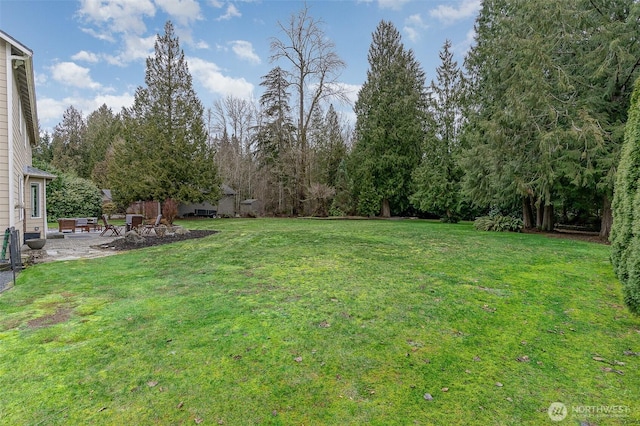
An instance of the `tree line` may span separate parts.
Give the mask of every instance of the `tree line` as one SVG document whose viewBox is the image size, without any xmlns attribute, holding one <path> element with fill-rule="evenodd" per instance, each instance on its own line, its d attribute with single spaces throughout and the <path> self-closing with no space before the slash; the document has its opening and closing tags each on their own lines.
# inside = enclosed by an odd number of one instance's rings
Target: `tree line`
<svg viewBox="0 0 640 426">
<path fill-rule="evenodd" d="M 633 84 L 640 74 L 640 3 L 632 0 L 567 0 L 555 3 L 542 0 L 485 0 L 477 17 L 475 42 L 460 65 L 454 60 L 450 40 L 443 44 L 436 76 L 429 82 L 413 51 L 403 44 L 400 33 L 391 22 L 381 21 L 373 33 L 368 55 L 369 69 L 354 106 L 356 121 L 351 125 L 334 107 L 347 99 L 338 78 L 346 65 L 324 33 L 322 21 L 314 18 L 306 6 L 287 21 L 278 24 L 281 36 L 271 39 L 272 68 L 261 80 L 262 93 L 257 102 L 231 97 L 217 100 L 206 110 L 195 94 L 186 61 L 170 21 L 156 41 L 155 55 L 147 59 L 145 86 L 137 88 L 134 105 L 116 114 L 104 105 L 84 118 L 81 112 L 70 106 L 51 135 L 44 134 L 33 156 L 63 171 L 74 173 L 110 190 L 121 206 L 136 200 L 216 201 L 221 182 L 237 190 L 239 199 L 259 198 L 269 215 L 429 215 L 453 222 L 491 210 L 521 217 L 525 226 L 551 230 L 556 222 L 595 225 L 607 236 L 612 222 L 611 202 Z"/>
</svg>

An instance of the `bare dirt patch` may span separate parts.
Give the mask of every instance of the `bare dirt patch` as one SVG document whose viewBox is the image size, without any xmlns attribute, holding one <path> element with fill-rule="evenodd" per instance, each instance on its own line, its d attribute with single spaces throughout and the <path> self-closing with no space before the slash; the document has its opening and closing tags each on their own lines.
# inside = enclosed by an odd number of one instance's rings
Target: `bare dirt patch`
<svg viewBox="0 0 640 426">
<path fill-rule="evenodd" d="M 94 248 L 121 251 L 137 249 L 167 244 L 194 239 L 202 238 L 211 235 L 218 233 L 220 231 L 204 230 L 191 230 L 185 234 L 168 235 L 160 237 L 154 235 L 144 236 L 144 240 L 137 242 L 130 241 L 123 237 L 114 240 L 109 243 L 92 247 Z"/>
<path fill-rule="evenodd" d="M 556 231 L 550 232 L 540 231 L 536 229 L 528 229 L 521 231 L 524 233 L 535 234 L 539 234 L 544 235 L 551 238 L 556 238 L 589 242 L 603 244 L 607 245 L 611 243 L 606 238 L 600 237 L 599 233 L 591 232 L 567 231 Z"/>
<path fill-rule="evenodd" d="M 69 319 L 72 311 L 70 308 L 63 307 L 59 307 L 55 313 L 47 315 L 37 318 L 31 320 L 26 323 L 31 328 L 41 328 L 46 327 L 65 322 Z"/>
</svg>

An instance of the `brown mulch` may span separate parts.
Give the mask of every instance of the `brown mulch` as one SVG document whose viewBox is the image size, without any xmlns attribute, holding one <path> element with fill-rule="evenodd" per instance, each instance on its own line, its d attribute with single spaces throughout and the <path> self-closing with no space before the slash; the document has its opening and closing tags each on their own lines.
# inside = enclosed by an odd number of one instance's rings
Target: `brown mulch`
<svg viewBox="0 0 640 426">
<path fill-rule="evenodd" d="M 154 235 L 144 236 L 144 241 L 140 243 L 135 243 L 131 241 L 127 241 L 124 237 L 116 239 L 109 243 L 96 246 L 96 248 L 114 250 L 119 251 L 130 250 L 161 245 L 194 239 L 201 238 L 218 233 L 220 231 L 204 230 L 190 230 L 189 233 L 177 235 L 169 235 L 162 237 L 158 237 Z"/>
<path fill-rule="evenodd" d="M 550 232 L 546 231 L 542 231 L 535 229 L 525 229 L 521 231 L 524 233 L 544 235 L 551 238 L 556 238 L 574 240 L 583 241 L 601 244 L 609 245 L 610 243 L 607 238 L 600 237 L 599 233 L 591 232 L 569 231 L 554 231 Z"/>
</svg>

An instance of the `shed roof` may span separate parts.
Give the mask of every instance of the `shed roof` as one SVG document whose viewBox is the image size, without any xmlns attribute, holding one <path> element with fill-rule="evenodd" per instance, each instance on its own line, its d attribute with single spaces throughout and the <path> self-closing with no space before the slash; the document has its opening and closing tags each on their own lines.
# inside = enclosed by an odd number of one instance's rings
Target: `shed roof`
<svg viewBox="0 0 640 426">
<path fill-rule="evenodd" d="M 23 174 L 26 176 L 48 179 L 52 180 L 57 178 L 57 176 L 48 172 L 44 171 L 32 166 L 24 166 L 23 170 Z"/>
</svg>

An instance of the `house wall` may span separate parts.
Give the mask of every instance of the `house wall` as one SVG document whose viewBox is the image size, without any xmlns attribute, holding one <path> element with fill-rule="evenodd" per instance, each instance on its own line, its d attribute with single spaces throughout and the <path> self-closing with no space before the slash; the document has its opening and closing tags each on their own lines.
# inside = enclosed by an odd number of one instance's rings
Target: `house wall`
<svg viewBox="0 0 640 426">
<path fill-rule="evenodd" d="M 14 206 L 20 204 L 22 207 L 15 208 L 15 227 L 21 229 L 22 233 L 34 232 L 36 227 L 43 229 L 42 219 L 31 219 L 30 192 L 30 183 L 28 178 L 24 176 L 25 166 L 31 165 L 32 152 L 31 143 L 28 136 L 25 119 L 20 98 L 16 79 L 12 79 L 12 96 L 10 96 L 12 104 L 12 117 L 11 124 L 13 136 L 13 185 L 15 197 Z"/>
<path fill-rule="evenodd" d="M 8 133 L 7 95 L 8 91 L 7 86 L 7 57 L 6 53 L 7 49 L 5 41 L 0 39 L 0 232 L 4 233 L 4 230 L 10 225 L 9 210 L 9 176 Z"/>
</svg>

